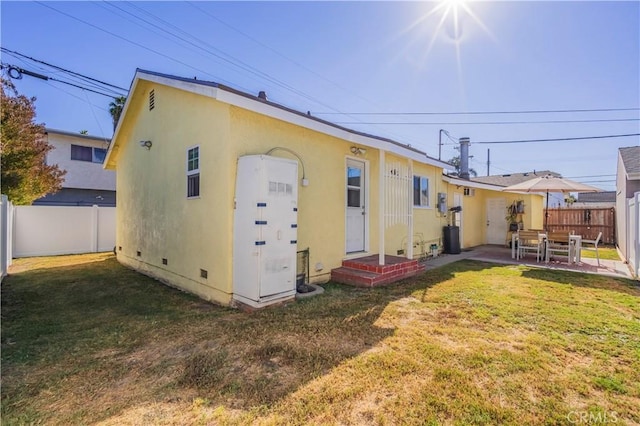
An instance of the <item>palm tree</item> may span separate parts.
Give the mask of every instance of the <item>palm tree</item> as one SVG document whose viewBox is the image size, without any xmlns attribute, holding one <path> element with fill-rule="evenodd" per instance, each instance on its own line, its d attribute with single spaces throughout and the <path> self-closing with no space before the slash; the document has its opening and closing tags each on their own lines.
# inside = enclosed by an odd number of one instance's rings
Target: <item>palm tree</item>
<svg viewBox="0 0 640 426">
<path fill-rule="evenodd" d="M 119 119 L 124 107 L 127 98 L 124 96 L 120 96 L 113 99 L 115 100 L 109 104 L 109 112 L 112 118 L 113 122 L 113 126 L 114 130 L 116 129 Z"/>
</svg>

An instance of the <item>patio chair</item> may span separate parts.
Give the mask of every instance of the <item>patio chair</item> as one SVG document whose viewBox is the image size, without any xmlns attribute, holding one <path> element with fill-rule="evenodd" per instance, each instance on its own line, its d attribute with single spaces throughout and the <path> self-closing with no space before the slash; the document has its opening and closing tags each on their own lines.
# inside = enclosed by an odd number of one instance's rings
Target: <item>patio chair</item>
<svg viewBox="0 0 640 426">
<path fill-rule="evenodd" d="M 520 260 L 528 252 L 536 252 L 536 261 L 539 262 L 542 256 L 543 239 L 538 231 L 529 231 L 519 230 L 517 236 L 518 245 L 517 248 L 517 259 Z"/>
<path fill-rule="evenodd" d="M 567 263 L 571 263 L 573 251 L 572 248 L 572 244 L 569 237 L 570 234 L 567 232 L 550 232 L 547 234 L 546 251 L 546 262 L 549 262 L 552 254 L 566 254 L 567 258 Z"/>
<path fill-rule="evenodd" d="M 598 267 L 600 265 L 598 247 L 598 245 L 600 241 L 602 236 L 602 232 L 600 232 L 595 240 L 590 240 L 582 239 L 581 242 L 582 245 L 581 250 L 594 251 L 595 251 L 597 260 Z M 592 247 L 585 247 L 585 244 L 589 244 L 594 246 Z"/>
</svg>

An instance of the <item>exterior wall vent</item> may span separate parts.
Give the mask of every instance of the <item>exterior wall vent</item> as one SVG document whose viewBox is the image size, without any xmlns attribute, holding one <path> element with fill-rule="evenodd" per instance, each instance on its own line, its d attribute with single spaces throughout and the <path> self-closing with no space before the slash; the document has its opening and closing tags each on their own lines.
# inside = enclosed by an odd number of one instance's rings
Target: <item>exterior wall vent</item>
<svg viewBox="0 0 640 426">
<path fill-rule="evenodd" d="M 155 94 L 154 90 L 151 90 L 149 94 L 149 111 L 153 110 L 155 106 Z"/>
<path fill-rule="evenodd" d="M 206 279 L 208 278 L 208 271 L 203 269 L 200 269 L 200 277 Z"/>
</svg>

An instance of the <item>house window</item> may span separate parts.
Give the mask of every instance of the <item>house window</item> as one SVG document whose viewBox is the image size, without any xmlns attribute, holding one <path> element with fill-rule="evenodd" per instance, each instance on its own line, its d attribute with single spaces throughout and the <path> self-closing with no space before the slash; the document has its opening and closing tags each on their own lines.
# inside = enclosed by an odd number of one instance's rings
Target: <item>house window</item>
<svg viewBox="0 0 640 426">
<path fill-rule="evenodd" d="M 421 176 L 413 176 L 413 205 L 417 207 L 430 207 L 429 192 L 429 182 L 428 178 Z"/>
<path fill-rule="evenodd" d="M 84 146 L 75 145 L 71 144 L 71 160 L 82 161 L 97 163 L 103 164 L 106 155 L 107 149 L 95 148 Z"/>
<path fill-rule="evenodd" d="M 92 152 L 92 148 L 90 147 L 75 145 L 71 144 L 71 160 L 84 161 L 92 162 L 93 155 Z"/>
<path fill-rule="evenodd" d="M 187 150 L 187 198 L 200 196 L 200 186 L 199 153 L 199 146 L 191 148 Z"/>
<path fill-rule="evenodd" d="M 93 157 L 92 159 L 94 163 L 98 163 L 102 164 L 103 163 L 106 156 L 107 150 L 105 149 L 97 148 L 93 148 Z"/>
</svg>

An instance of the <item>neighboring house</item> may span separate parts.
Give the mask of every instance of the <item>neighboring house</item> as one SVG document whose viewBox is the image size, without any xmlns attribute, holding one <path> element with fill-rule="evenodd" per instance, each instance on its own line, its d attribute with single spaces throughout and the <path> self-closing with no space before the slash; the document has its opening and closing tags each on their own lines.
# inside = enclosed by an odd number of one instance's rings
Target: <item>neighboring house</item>
<svg viewBox="0 0 640 426">
<path fill-rule="evenodd" d="M 550 175 L 558 177 L 563 177 L 559 173 L 547 170 L 539 171 L 535 170 L 531 172 L 515 173 L 477 177 L 472 177 L 472 181 L 505 187 L 517 184 L 542 176 Z M 565 194 L 552 192 L 548 194 L 549 200 L 548 207 L 553 208 L 563 207 L 566 205 L 565 200 Z"/>
<path fill-rule="evenodd" d="M 211 301 L 226 304 L 239 303 L 259 307 L 291 298 L 295 296 L 296 251 L 309 249 L 310 282 L 326 282 L 345 260 L 374 256 L 377 266 L 398 260 L 398 255 L 411 260 L 443 247 L 443 227 L 454 220 L 460 227 L 463 248 L 492 242 L 504 245 L 506 233 L 506 206 L 518 198 L 526 201 L 525 227 L 542 227 L 542 198 L 538 195 L 505 194 L 500 187 L 444 176 L 443 169 L 451 167 L 410 146 L 392 140 L 354 131 L 268 101 L 263 91 L 257 97 L 216 83 L 138 70 L 106 158 L 105 168 L 118 170 L 116 252 L 119 262 Z M 461 205 L 462 213 L 454 215 L 448 209 Z M 402 271 L 396 271 L 395 279 L 403 278 Z"/>
<path fill-rule="evenodd" d="M 629 263 L 635 275 L 640 275 L 640 192 L 640 146 L 619 148 L 616 183 L 616 211 L 617 233 L 617 245 L 625 261 Z"/>
<path fill-rule="evenodd" d="M 114 171 L 103 169 L 102 164 L 105 158 L 110 140 L 92 136 L 51 129 L 46 129 L 46 136 L 48 141 L 54 148 L 47 154 L 47 164 L 57 164 L 61 169 L 66 170 L 61 190 L 56 193 L 48 195 L 35 201 L 33 205 L 66 206 L 115 206 L 116 198 L 115 192 L 116 186 L 116 175 Z"/>
<path fill-rule="evenodd" d="M 604 192 L 582 193 L 578 193 L 576 201 L 570 207 L 577 208 L 615 208 L 616 202 L 616 191 L 602 191 Z"/>
</svg>

